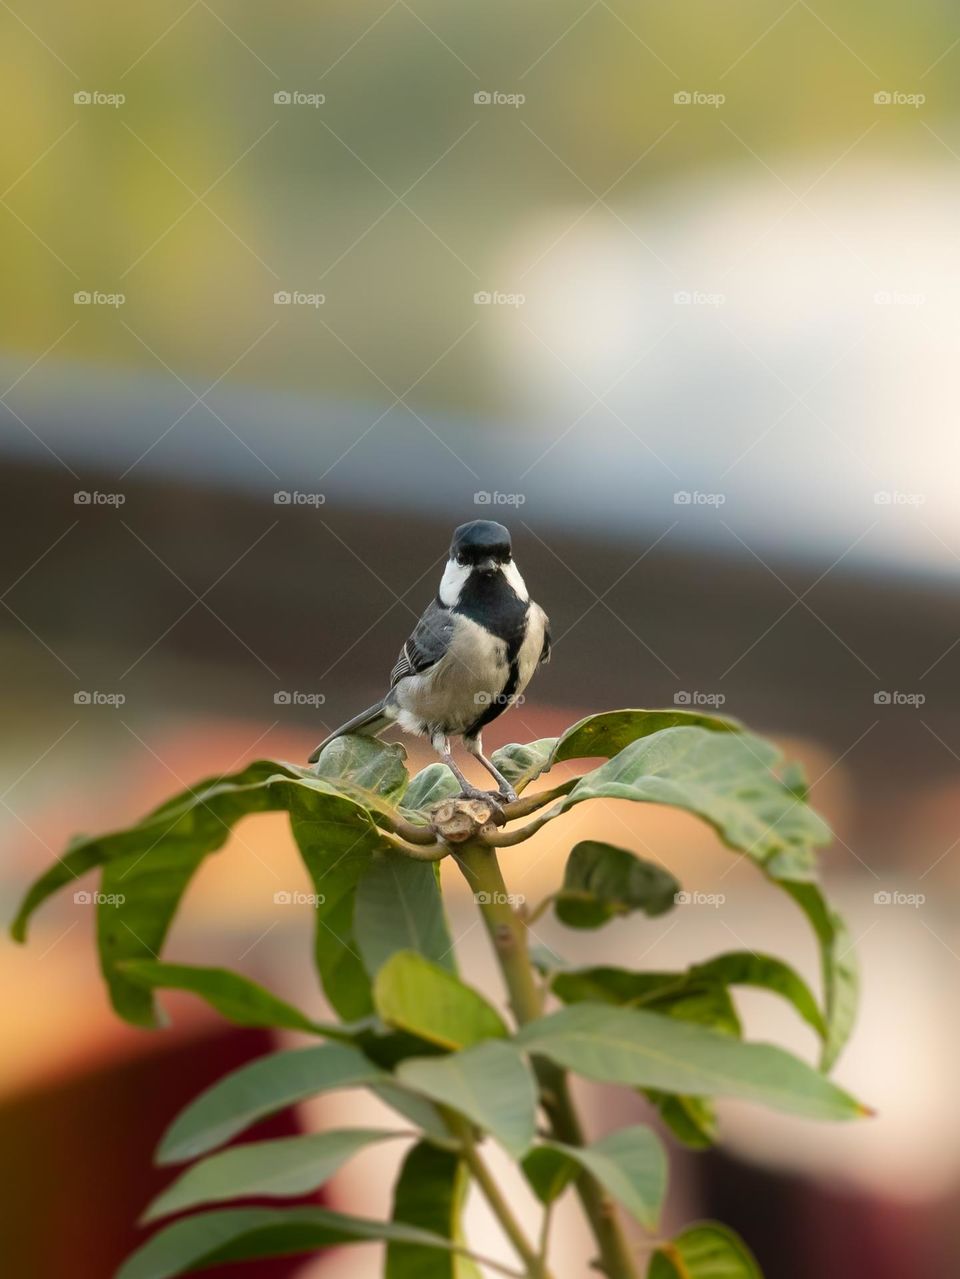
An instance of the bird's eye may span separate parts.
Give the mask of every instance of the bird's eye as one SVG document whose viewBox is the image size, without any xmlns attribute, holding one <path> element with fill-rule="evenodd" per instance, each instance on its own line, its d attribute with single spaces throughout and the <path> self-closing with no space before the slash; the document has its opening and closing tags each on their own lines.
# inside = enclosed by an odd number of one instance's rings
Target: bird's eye
<svg viewBox="0 0 960 1279">
<path fill-rule="evenodd" d="M 501 558 L 504 563 L 510 563 L 512 559 L 512 554 L 509 550 L 503 554 Z"/>
<path fill-rule="evenodd" d="M 465 555 L 459 552 L 456 556 L 456 563 L 460 566 L 466 566 L 467 562 L 467 559 Z"/>
</svg>

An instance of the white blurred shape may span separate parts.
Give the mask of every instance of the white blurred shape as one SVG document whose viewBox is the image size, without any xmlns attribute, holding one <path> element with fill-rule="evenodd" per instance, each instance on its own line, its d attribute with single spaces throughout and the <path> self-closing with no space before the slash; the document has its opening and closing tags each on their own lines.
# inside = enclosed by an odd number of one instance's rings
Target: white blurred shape
<svg viewBox="0 0 960 1279">
<path fill-rule="evenodd" d="M 928 166 L 901 171 L 893 189 L 889 170 L 866 166 L 853 155 L 837 163 L 777 162 L 783 183 L 760 167 L 710 174 L 659 191 L 654 203 L 586 213 L 566 209 L 525 227 L 506 251 L 498 276 L 523 288 L 527 301 L 516 323 L 497 328 L 495 359 L 543 430 L 530 459 L 550 447 L 527 481 L 560 484 L 583 471 L 586 458 L 607 486 L 606 516 L 616 520 L 619 506 L 665 511 L 675 490 L 696 487 L 726 494 L 726 515 L 751 545 L 842 553 L 861 537 L 850 558 L 955 572 L 960 564 L 960 516 L 953 479 L 960 456 L 954 409 L 958 336 L 954 313 L 960 266 L 954 211 L 960 201 L 960 169 L 931 148 Z M 557 444 L 556 440 L 591 403 L 583 384 L 610 404 L 587 413 Z"/>
</svg>

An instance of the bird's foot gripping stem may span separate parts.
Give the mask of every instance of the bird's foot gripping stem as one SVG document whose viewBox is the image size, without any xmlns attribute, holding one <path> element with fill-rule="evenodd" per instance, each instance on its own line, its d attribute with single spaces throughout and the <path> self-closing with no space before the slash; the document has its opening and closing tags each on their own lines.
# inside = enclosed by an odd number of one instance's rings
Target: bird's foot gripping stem
<svg viewBox="0 0 960 1279">
<path fill-rule="evenodd" d="M 471 799 L 492 808 L 493 814 L 493 824 L 500 826 L 504 825 L 506 821 L 504 814 L 504 804 L 513 803 L 516 798 L 516 790 L 482 790 L 466 781 L 460 784 L 460 799 Z"/>
<path fill-rule="evenodd" d="M 482 790 L 472 785 L 466 778 L 454 760 L 447 739 L 437 734 L 433 739 L 432 744 L 443 762 L 450 768 L 460 786 L 460 799 L 488 809 L 491 815 L 488 820 L 495 825 L 502 826 L 507 821 L 502 806 L 517 800 L 516 793 L 507 781 L 483 755 L 479 745 L 479 738 L 469 740 L 465 739 L 465 743 L 470 751 L 494 777 L 498 783 L 498 790 L 493 792 Z"/>
<path fill-rule="evenodd" d="M 482 838 L 484 832 L 493 827 L 505 825 L 506 817 L 499 801 L 486 792 L 476 792 L 475 795 L 464 795 L 441 801 L 431 812 L 431 824 L 438 838 L 451 845 L 456 845 L 473 839 Z"/>
</svg>

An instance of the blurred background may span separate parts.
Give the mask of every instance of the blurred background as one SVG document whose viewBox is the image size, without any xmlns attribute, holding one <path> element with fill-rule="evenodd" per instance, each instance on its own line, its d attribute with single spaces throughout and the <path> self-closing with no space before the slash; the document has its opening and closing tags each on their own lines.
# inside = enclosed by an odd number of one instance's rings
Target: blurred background
<svg viewBox="0 0 960 1279">
<path fill-rule="evenodd" d="M 940 2 L 629 3 L 611 0 L 446 5 L 430 0 L 310 4 L 167 0 L 148 6 L 3 3 L 0 235 L 6 304 L 0 313 L 0 675 L 6 731 L 0 750 L 3 912 L 75 834 L 122 825 L 195 778 L 265 755 L 301 761 L 326 731 L 380 695 L 397 650 L 434 589 L 453 524 L 483 515 L 507 522 L 526 581 L 552 617 L 556 654 L 522 706 L 492 726 L 488 746 L 555 733 L 585 713 L 620 706 L 707 706 L 741 717 L 802 759 L 838 839 L 824 858 L 827 888 L 847 913 L 866 977 L 862 1018 L 836 1077 L 879 1109 L 873 1122 L 836 1129 L 724 1104 L 722 1154 L 676 1155 L 668 1225 L 715 1214 L 743 1231 L 771 1279 L 944 1279 L 959 1272 L 960 1126 L 953 1100 L 958 1046 L 960 651 L 956 306 L 960 287 L 960 21 Z M 170 1174 L 150 1171 L 149 1152 L 172 1115 L 200 1086 L 273 1045 L 268 1035 L 226 1027 L 193 1001 L 168 999 L 172 1028 L 148 1034 L 115 1021 L 94 964 L 92 906 L 65 893 L 37 916 L 29 946 L 0 951 L 5 1047 L 0 1064 L 0 1245 L 17 1277 L 104 1279 L 137 1238 L 135 1215 Z M 536 932 L 569 959 L 678 967 L 726 949 L 774 950 L 816 981 L 814 946 L 796 909 L 688 817 L 611 803 L 580 807 L 505 867 L 511 889 L 535 903 L 556 880 L 571 842 L 589 834 L 664 860 L 689 888 L 721 901 L 570 935 L 544 916 Z M 200 871 L 167 944 L 168 957 L 236 967 L 312 1011 L 324 1008 L 310 968 L 310 908 L 273 899 L 307 886 L 281 817 L 254 817 Z M 359 1157 L 324 1191 L 327 1201 L 370 1216 L 388 1209 L 395 1158 L 376 1151 Z M 365 1248 L 228 1272 L 309 1279 L 377 1275 L 377 1252 Z M 769 997 L 743 998 L 748 1030 L 814 1059 L 813 1038 Z M 444 871 L 464 964 L 500 1000 L 471 901 Z M 264 1125 L 273 1134 L 374 1113 L 371 1101 L 346 1093 Z M 597 1134 L 643 1115 L 637 1098 L 583 1091 Z M 586 1274 L 586 1244 L 574 1220 L 559 1241 L 563 1277 Z M 471 1203 L 471 1232 L 487 1253 L 507 1257 L 480 1205 Z"/>
</svg>

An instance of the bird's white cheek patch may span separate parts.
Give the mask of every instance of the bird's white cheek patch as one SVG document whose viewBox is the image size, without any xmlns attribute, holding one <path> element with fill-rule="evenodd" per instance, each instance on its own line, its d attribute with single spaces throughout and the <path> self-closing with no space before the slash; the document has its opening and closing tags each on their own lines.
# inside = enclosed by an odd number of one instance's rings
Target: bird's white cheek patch
<svg viewBox="0 0 960 1279">
<path fill-rule="evenodd" d="M 523 579 L 515 562 L 511 560 L 503 566 L 501 570 L 506 581 L 521 601 L 528 601 L 529 595 Z"/>
<path fill-rule="evenodd" d="M 438 593 L 441 603 L 448 607 L 454 607 L 458 602 L 463 588 L 470 574 L 470 566 L 461 566 L 451 559 L 447 563 L 440 585 Z"/>
</svg>

